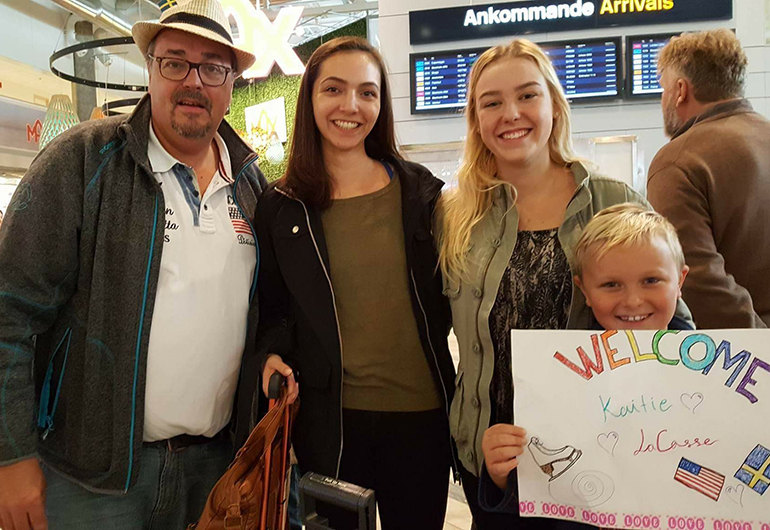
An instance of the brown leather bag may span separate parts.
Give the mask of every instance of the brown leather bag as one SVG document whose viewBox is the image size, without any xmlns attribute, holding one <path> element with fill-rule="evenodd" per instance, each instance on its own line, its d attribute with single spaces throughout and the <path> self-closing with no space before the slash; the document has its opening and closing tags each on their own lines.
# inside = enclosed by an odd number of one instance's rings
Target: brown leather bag
<svg viewBox="0 0 770 530">
<path fill-rule="evenodd" d="M 291 405 L 287 404 L 286 389 L 282 388 L 282 397 L 277 400 L 270 399 L 270 410 L 255 427 L 227 470 L 211 491 L 203 512 L 198 522 L 190 526 L 187 530 L 285 530 L 289 529 L 287 516 L 288 502 L 289 453 L 291 425 L 298 408 L 298 401 Z"/>
</svg>

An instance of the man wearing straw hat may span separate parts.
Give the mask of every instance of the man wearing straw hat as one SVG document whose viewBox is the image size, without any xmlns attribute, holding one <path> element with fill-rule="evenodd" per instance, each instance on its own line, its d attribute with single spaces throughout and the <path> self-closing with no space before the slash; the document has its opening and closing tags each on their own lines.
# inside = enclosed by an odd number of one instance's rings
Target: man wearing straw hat
<svg viewBox="0 0 770 530">
<path fill-rule="evenodd" d="M 66 132 L 49 144 L 34 161 L 10 204 L 0 237 L 0 525 L 4 530 L 51 529 L 181 529 L 198 518 L 212 485 L 226 468 L 232 455 L 233 407 L 244 352 L 253 352 L 258 313 L 255 292 L 259 262 L 253 224 L 256 202 L 266 182 L 256 166 L 256 155 L 223 120 L 231 98 L 234 79 L 255 62 L 255 56 L 234 46 L 227 18 L 217 0 L 191 0 L 167 7 L 158 23 L 140 22 L 133 27 L 134 39 L 147 60 L 150 90 L 131 115 L 88 122 Z M 251 396 L 240 396 L 238 405 L 251 409 Z"/>
</svg>

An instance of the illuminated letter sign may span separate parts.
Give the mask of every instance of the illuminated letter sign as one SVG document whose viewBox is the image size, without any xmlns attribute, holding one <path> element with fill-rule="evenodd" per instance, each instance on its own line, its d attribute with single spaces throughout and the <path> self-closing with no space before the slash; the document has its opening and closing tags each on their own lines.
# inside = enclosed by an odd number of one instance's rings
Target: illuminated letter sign
<svg viewBox="0 0 770 530">
<path fill-rule="evenodd" d="M 692 22 L 704 20 L 730 20 L 733 16 L 733 0 L 506 0 L 487 3 L 473 2 L 471 6 L 466 5 L 409 12 L 410 44 L 414 46 L 441 42 L 497 38 L 505 39 L 515 35 L 539 34 L 566 31 L 594 30 L 599 28 Z"/>
<path fill-rule="evenodd" d="M 496 24 L 506 24 L 526 21 L 551 20 L 580 17 L 591 17 L 595 11 L 595 5 L 591 2 L 585 2 L 578 0 L 572 4 L 563 3 L 556 5 L 523 7 L 519 8 L 505 8 L 497 9 L 493 5 L 484 10 L 476 10 L 472 7 L 466 11 L 463 26 L 472 26 Z"/>
<path fill-rule="evenodd" d="M 301 75 L 304 71 L 304 65 L 289 44 L 288 41 L 294 29 L 300 20 L 303 11 L 302 7 L 285 7 L 280 10 L 272 24 L 264 12 L 256 8 L 247 0 L 220 0 L 228 18 L 232 17 L 238 28 L 238 35 L 235 41 L 238 46 L 250 51 L 256 55 L 256 62 L 251 68 L 243 73 L 243 78 L 263 78 L 268 76 L 275 62 L 286 75 Z"/>
</svg>

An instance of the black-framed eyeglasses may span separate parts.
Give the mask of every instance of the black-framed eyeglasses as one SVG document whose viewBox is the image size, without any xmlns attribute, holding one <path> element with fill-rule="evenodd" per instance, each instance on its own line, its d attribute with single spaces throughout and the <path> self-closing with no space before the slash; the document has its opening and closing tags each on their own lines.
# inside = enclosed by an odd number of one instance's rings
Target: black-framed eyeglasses
<svg viewBox="0 0 770 530">
<path fill-rule="evenodd" d="M 156 57 L 149 55 L 151 59 L 159 63 L 159 71 L 162 77 L 171 81 L 179 81 L 183 80 L 188 76 L 191 69 L 196 69 L 202 83 L 207 86 L 218 87 L 224 84 L 229 73 L 233 71 L 233 68 L 221 65 L 210 63 L 194 63 L 183 59 L 172 57 Z"/>
</svg>

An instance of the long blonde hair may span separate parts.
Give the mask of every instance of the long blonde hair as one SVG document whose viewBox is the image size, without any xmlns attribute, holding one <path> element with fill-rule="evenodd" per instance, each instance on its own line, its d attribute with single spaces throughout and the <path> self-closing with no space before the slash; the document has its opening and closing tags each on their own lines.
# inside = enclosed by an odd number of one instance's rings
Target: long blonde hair
<svg viewBox="0 0 770 530">
<path fill-rule="evenodd" d="M 441 202 L 442 229 L 439 238 L 439 263 L 444 276 L 458 281 L 467 271 L 465 256 L 470 244 L 471 231 L 491 207 L 495 188 L 507 184 L 498 178 L 494 156 L 484 143 L 479 130 L 476 106 L 478 82 L 485 69 L 494 62 L 505 59 L 526 58 L 533 61 L 546 81 L 553 104 L 554 122 L 548 145 L 551 161 L 564 166 L 578 159 L 573 152 L 571 133 L 570 108 L 551 62 L 539 46 L 525 39 L 517 39 L 507 45 L 496 46 L 485 51 L 475 62 L 471 72 L 465 116 L 467 124 L 467 137 L 458 174 L 458 188 L 444 195 Z"/>
</svg>

